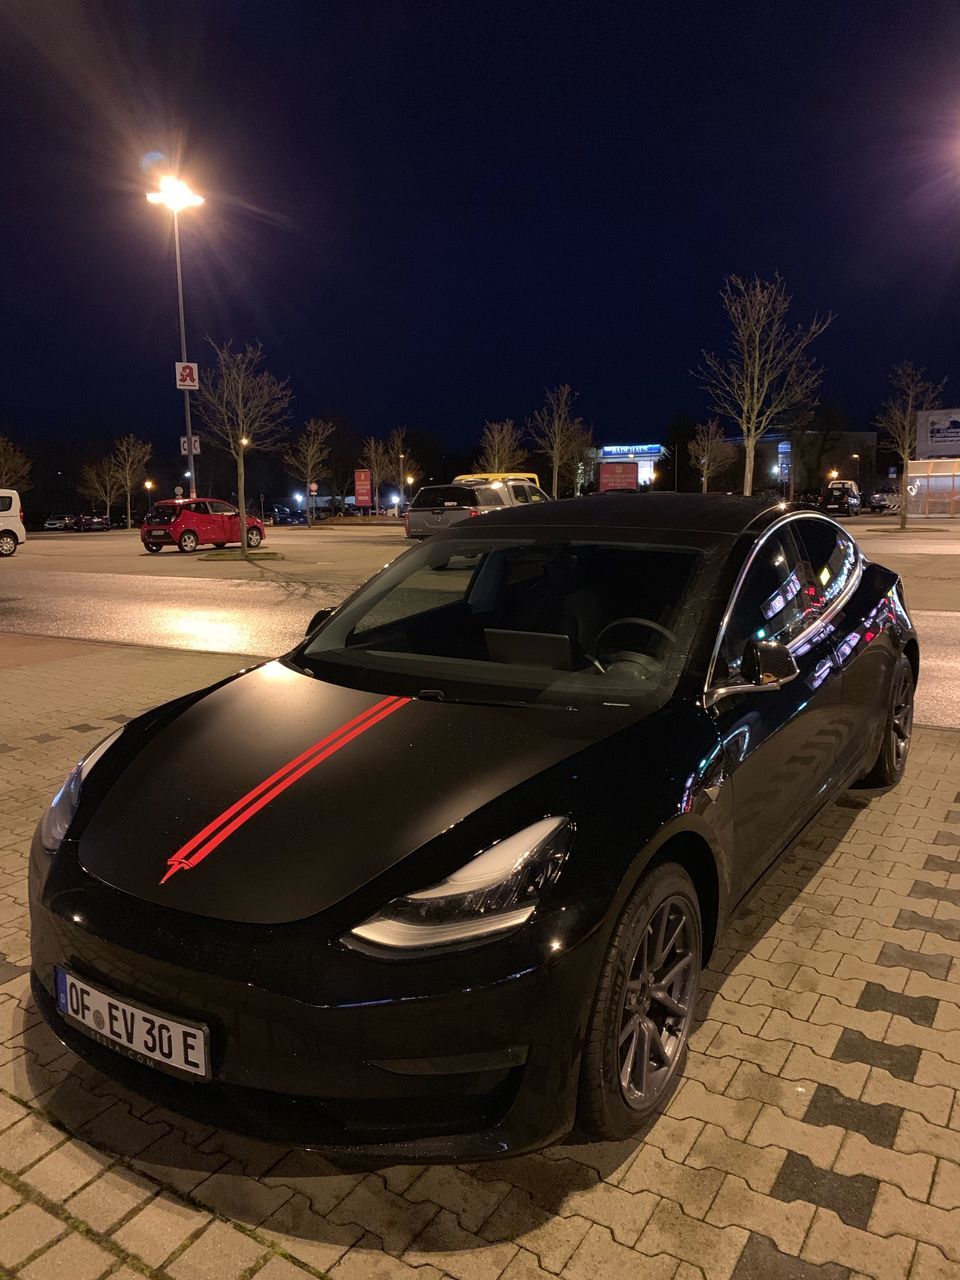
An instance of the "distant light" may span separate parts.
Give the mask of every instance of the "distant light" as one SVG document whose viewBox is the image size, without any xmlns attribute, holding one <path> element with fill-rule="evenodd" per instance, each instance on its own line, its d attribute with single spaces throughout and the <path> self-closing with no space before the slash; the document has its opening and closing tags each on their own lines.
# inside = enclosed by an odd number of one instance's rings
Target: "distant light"
<svg viewBox="0 0 960 1280">
<path fill-rule="evenodd" d="M 303 501 L 303 495 L 300 493 L 296 493 L 292 495 L 295 501 L 299 503 Z"/>
<path fill-rule="evenodd" d="M 834 480 L 838 478 L 838 471 L 835 469 L 833 469 L 828 472 L 828 479 Z"/>
<path fill-rule="evenodd" d="M 162 204 L 172 212 L 177 213 L 187 208 L 201 206 L 204 202 L 204 198 L 191 191 L 187 184 L 171 175 L 167 175 L 160 179 L 158 191 L 148 193 L 146 199 L 153 204 Z"/>
<path fill-rule="evenodd" d="M 184 471 L 184 478 L 190 478 L 191 474 L 191 472 L 190 471 L 186 471 L 185 473 Z"/>
<path fill-rule="evenodd" d="M 400 494 L 396 493 L 391 496 L 390 501 L 393 505 L 399 504 L 400 498 Z"/>
<path fill-rule="evenodd" d="M 249 438 L 245 436 L 241 438 L 240 442 L 242 446 L 247 446 L 249 443 Z"/>
<path fill-rule="evenodd" d="M 414 477 L 411 475 L 406 475 L 406 483 L 411 486 L 414 482 Z"/>
<path fill-rule="evenodd" d="M 776 476 L 779 472 L 779 468 L 776 464 L 771 467 L 771 475 Z"/>
</svg>

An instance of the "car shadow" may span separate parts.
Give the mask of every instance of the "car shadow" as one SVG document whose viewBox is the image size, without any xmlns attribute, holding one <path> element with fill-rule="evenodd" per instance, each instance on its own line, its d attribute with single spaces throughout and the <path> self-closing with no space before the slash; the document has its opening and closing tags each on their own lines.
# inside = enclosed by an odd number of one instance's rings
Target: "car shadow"
<svg viewBox="0 0 960 1280">
<path fill-rule="evenodd" d="M 670 1124 L 658 1113 L 638 1135 L 622 1142 L 592 1142 L 576 1134 L 544 1152 L 477 1164 L 450 1166 L 410 1165 L 380 1167 L 331 1161 L 319 1153 L 246 1138 L 188 1120 L 124 1089 L 66 1051 L 35 1011 L 27 988 L 21 988 L 24 1093 L 68 1134 L 129 1171 L 205 1209 L 255 1229 L 310 1266 L 328 1269 L 350 1248 L 399 1254 L 421 1266 L 441 1251 L 494 1249 L 549 1224 L 557 1217 L 605 1221 L 615 1230 L 619 1214 L 629 1213 L 629 1168 L 647 1143 L 669 1153 L 662 1131 Z M 719 938 L 704 976 L 696 1013 L 696 1028 L 709 1020 L 733 972 L 754 947 L 768 937 L 808 946 L 830 921 L 830 899 L 808 894 L 802 906 L 797 901 L 844 841 L 857 816 L 877 793 L 852 791 L 844 794 L 779 857 Z"/>
</svg>

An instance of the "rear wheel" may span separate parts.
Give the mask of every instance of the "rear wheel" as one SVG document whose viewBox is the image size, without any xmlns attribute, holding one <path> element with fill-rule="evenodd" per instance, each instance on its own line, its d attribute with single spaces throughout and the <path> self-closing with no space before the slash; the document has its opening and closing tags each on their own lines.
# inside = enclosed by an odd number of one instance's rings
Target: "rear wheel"
<svg viewBox="0 0 960 1280">
<path fill-rule="evenodd" d="M 866 787 L 891 787 L 899 782 L 905 771 L 912 733 L 914 706 L 914 685 L 913 670 L 908 658 L 900 654 L 895 665 L 891 681 L 889 701 L 880 752 L 871 770 L 859 785 Z"/>
<path fill-rule="evenodd" d="M 247 531 L 247 545 L 251 548 L 256 548 L 260 546 L 262 539 L 261 531 L 257 528 L 252 528 Z"/>
<path fill-rule="evenodd" d="M 615 928 L 600 975 L 582 1061 L 578 1120 L 585 1130 L 597 1138 L 612 1140 L 632 1136 L 669 1098 L 679 1078 L 693 1019 L 702 962 L 702 931 L 697 893 L 687 873 L 677 864 L 667 862 L 645 875 L 628 901 Z"/>
<path fill-rule="evenodd" d="M 16 552 L 18 544 L 18 539 L 12 532 L 4 531 L 0 533 L 0 556 L 5 557 L 10 557 Z"/>
<path fill-rule="evenodd" d="M 187 530 L 181 534 L 178 542 L 179 550 L 185 553 L 191 553 L 195 552 L 199 544 L 199 540 L 197 534 L 193 531 Z"/>
<path fill-rule="evenodd" d="M 145 543 L 146 550 L 150 553 L 159 553 L 162 549 L 162 545 L 154 543 Z"/>
<path fill-rule="evenodd" d="M 223 549 L 226 547 L 226 543 L 223 542 L 213 543 L 215 549 Z"/>
</svg>

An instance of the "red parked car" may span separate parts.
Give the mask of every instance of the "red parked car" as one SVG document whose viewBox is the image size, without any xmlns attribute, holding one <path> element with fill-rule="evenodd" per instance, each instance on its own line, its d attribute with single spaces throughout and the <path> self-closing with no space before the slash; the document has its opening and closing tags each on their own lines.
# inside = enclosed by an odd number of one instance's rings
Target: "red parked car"
<svg viewBox="0 0 960 1280">
<path fill-rule="evenodd" d="M 225 501 L 206 498 L 157 501 L 151 508 L 141 524 L 141 539 L 148 552 L 158 553 L 167 545 L 176 545 L 181 552 L 191 553 L 201 545 L 210 544 L 220 549 L 230 543 L 240 543 L 240 519 L 238 509 Z M 264 525 L 255 517 L 247 516 L 247 546 L 257 548 L 264 538 Z"/>
</svg>

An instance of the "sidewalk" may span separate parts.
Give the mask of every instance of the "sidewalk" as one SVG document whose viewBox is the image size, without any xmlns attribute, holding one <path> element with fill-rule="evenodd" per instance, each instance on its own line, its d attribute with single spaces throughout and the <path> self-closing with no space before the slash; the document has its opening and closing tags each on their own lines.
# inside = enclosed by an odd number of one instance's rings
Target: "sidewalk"
<svg viewBox="0 0 960 1280">
<path fill-rule="evenodd" d="M 125 1091 L 66 1053 L 39 1020 L 28 995 L 29 946 L 25 875 L 28 840 L 43 808 L 73 762 L 124 719 L 157 702 L 220 678 L 244 664 L 242 658 L 0 635 L 0 681 L 4 710 L 0 749 L 0 1275 L 33 1280 L 300 1280 L 327 1274 L 335 1280 L 862 1280 L 960 1280 L 960 731 L 919 729 L 906 780 L 895 793 L 868 800 L 852 792 L 830 809 L 722 937 L 708 972 L 684 1083 L 641 1141 L 564 1147 L 491 1165 L 343 1171 L 319 1156 L 244 1139 L 180 1119 Z"/>
</svg>

